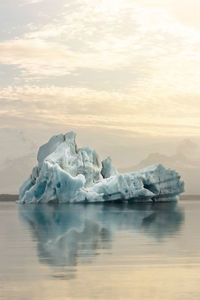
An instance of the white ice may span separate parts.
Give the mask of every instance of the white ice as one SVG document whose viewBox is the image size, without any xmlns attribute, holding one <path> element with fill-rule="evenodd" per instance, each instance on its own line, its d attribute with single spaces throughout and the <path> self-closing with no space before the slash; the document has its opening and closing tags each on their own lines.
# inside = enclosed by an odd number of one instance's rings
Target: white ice
<svg viewBox="0 0 200 300">
<path fill-rule="evenodd" d="M 34 167 L 31 175 L 22 185 L 19 192 L 19 202 L 22 203 L 75 202 L 97 202 L 123 200 L 140 201 L 147 201 L 152 200 L 157 201 L 172 200 L 176 200 L 179 194 L 184 191 L 184 182 L 180 180 L 180 175 L 175 171 L 170 169 L 166 169 L 160 164 L 155 164 L 140 171 L 123 174 L 118 173 L 112 165 L 110 157 L 102 161 L 96 151 L 89 148 L 77 148 L 74 131 L 70 133 L 53 136 L 47 143 L 40 147 L 37 157 L 38 161 L 38 165 Z"/>
</svg>

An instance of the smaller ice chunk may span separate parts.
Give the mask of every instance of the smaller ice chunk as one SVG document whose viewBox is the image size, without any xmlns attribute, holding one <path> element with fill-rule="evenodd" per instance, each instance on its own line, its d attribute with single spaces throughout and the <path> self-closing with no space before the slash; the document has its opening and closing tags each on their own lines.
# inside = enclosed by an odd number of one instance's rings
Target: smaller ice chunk
<svg viewBox="0 0 200 300">
<path fill-rule="evenodd" d="M 103 177 L 104 178 L 108 178 L 110 177 L 118 174 L 117 170 L 112 166 L 112 161 L 110 157 L 107 157 L 106 159 L 102 161 L 102 168 L 101 173 Z"/>
</svg>

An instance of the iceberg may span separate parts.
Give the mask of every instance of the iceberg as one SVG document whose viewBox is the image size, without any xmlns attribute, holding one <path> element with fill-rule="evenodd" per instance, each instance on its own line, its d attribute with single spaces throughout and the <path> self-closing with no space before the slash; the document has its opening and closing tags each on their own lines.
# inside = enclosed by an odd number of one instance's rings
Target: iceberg
<svg viewBox="0 0 200 300">
<path fill-rule="evenodd" d="M 178 199 L 178 195 L 184 191 L 184 182 L 180 179 L 180 175 L 176 171 L 166 168 L 160 164 L 156 164 L 136 172 L 120 174 L 113 165 L 110 156 L 102 161 L 96 151 L 89 148 L 78 148 L 75 139 L 76 135 L 73 131 L 64 135 L 62 134 L 54 136 L 45 144 L 40 147 L 37 156 L 38 165 L 32 169 L 32 173 L 26 181 L 20 186 L 18 203 L 41 203 L 90 202 L 121 201 L 131 200 L 129 201 L 173 201 Z"/>
</svg>

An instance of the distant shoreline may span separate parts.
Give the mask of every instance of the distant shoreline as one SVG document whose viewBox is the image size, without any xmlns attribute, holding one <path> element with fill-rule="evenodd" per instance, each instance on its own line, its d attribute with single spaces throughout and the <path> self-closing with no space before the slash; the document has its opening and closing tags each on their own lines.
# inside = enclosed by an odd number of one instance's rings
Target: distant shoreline
<svg viewBox="0 0 200 300">
<path fill-rule="evenodd" d="M 18 200 L 18 195 L 8 194 L 0 194 L 0 202 L 10 202 Z"/>
<path fill-rule="evenodd" d="M 182 194 L 184 195 L 180 195 L 180 200 L 200 200 L 200 195 L 195 195 L 197 194 L 192 195 L 188 195 Z"/>
<path fill-rule="evenodd" d="M 13 202 L 17 200 L 18 200 L 18 195 L 14 194 L 16 195 L 10 194 L 0 194 L 0 202 Z M 196 194 L 192 195 L 191 194 L 189 195 L 184 195 L 186 194 L 180 196 L 180 200 L 200 200 L 200 195 L 194 195 Z"/>
</svg>

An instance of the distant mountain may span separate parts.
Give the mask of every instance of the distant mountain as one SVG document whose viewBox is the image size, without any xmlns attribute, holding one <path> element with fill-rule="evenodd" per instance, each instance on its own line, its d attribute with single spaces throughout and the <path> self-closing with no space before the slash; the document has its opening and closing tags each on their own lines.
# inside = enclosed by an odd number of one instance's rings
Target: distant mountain
<svg viewBox="0 0 200 300">
<path fill-rule="evenodd" d="M 6 160 L 6 162 L 0 166 L 0 194 L 15 194 L 17 193 L 20 186 L 29 175 L 33 167 L 36 163 L 35 160 L 35 154 L 27 154 L 27 155 L 20 157 L 14 159 Z"/>
<path fill-rule="evenodd" d="M 0 128 L 0 140 L 1 144 L 0 149 L 0 194 L 14 194 L 18 193 L 19 186 L 20 186 L 30 173 L 31 170 L 36 163 L 35 154 L 37 150 L 37 146 L 33 140 L 32 135 L 25 131 L 19 129 L 11 128 Z"/>
<path fill-rule="evenodd" d="M 30 153 L 38 151 L 37 150 L 38 146 L 37 146 L 32 138 L 31 134 L 28 133 L 19 129 L 11 128 L 0 128 L 0 167 L 8 160 L 12 159 L 16 159 L 19 157 L 25 156 Z"/>
</svg>

